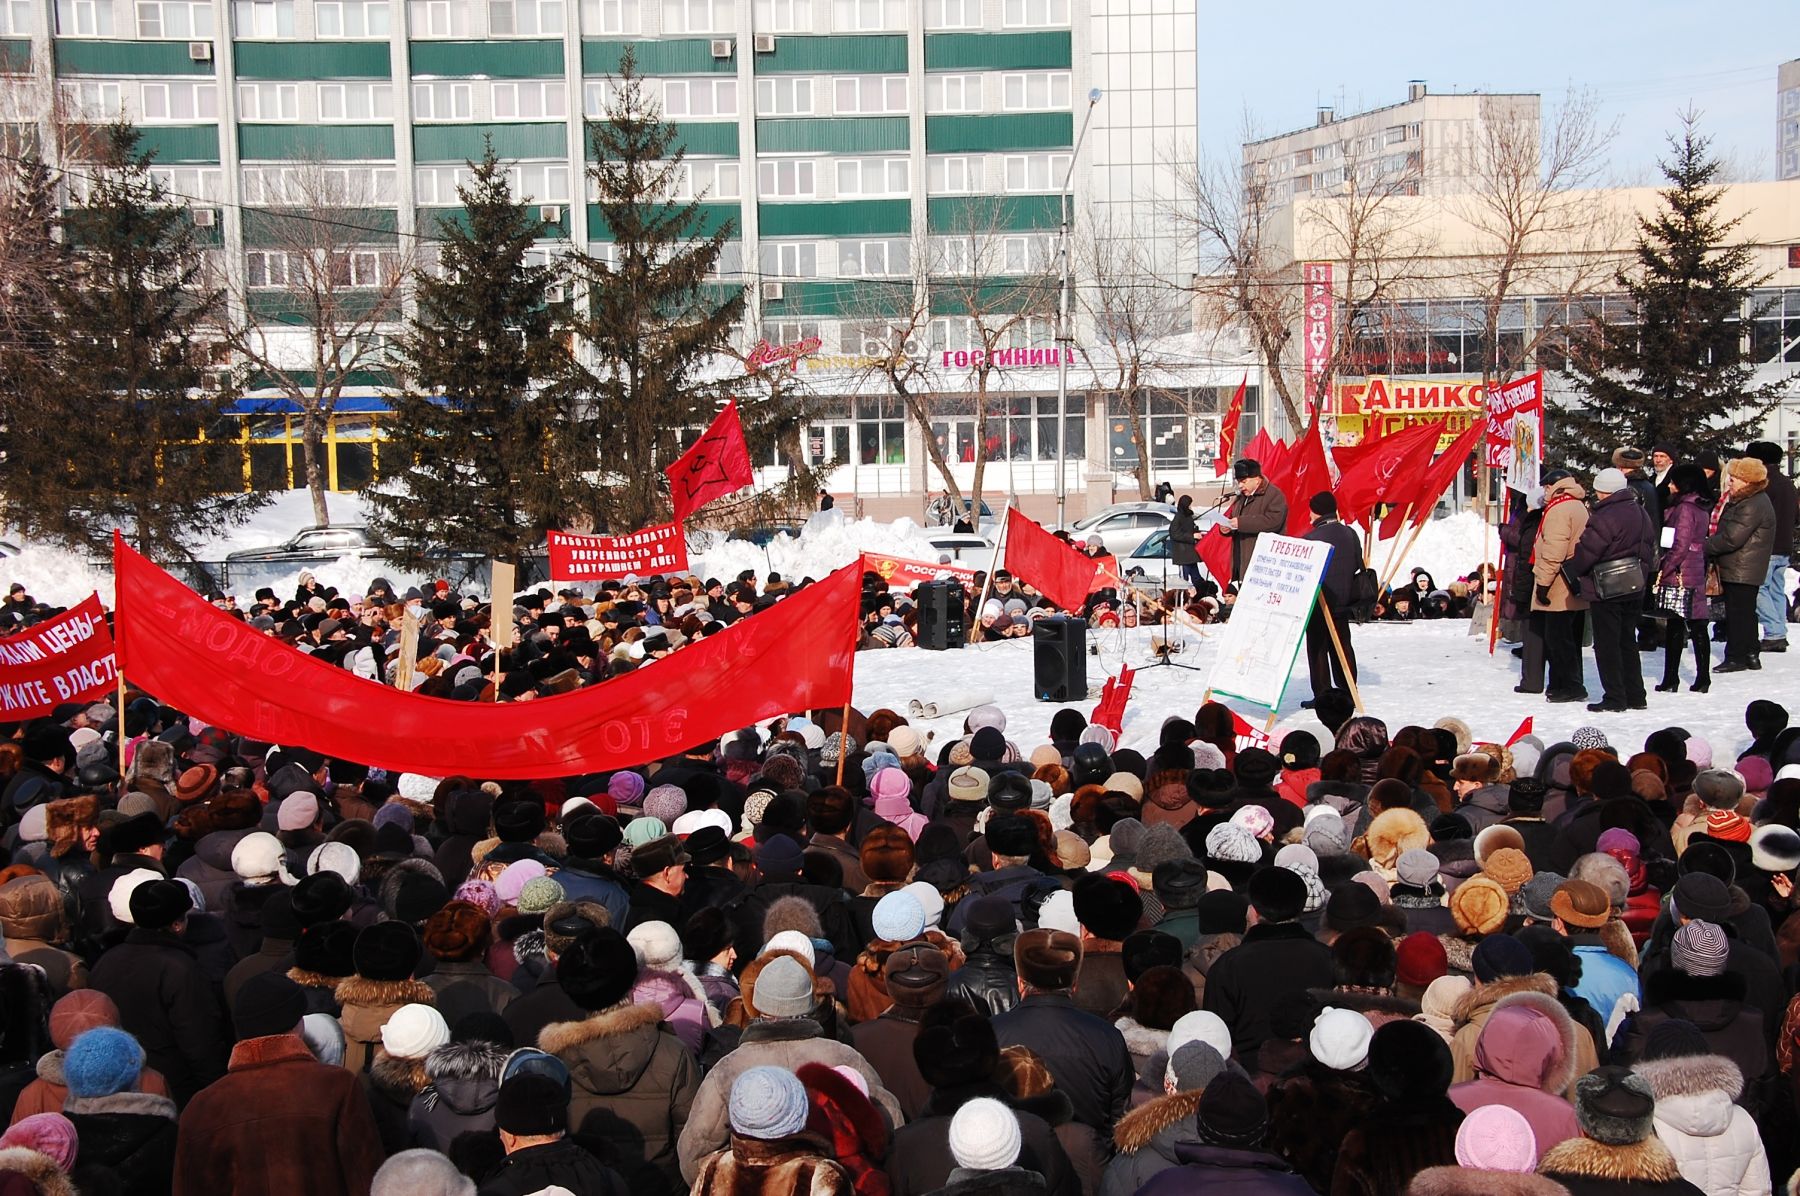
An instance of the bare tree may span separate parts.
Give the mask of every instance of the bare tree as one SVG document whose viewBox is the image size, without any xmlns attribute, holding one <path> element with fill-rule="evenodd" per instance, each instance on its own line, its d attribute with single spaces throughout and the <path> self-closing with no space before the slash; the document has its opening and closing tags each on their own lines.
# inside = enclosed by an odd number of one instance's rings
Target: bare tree
<svg viewBox="0 0 1800 1196">
<path fill-rule="evenodd" d="M 1241 322 L 1246 329 L 1268 384 L 1272 386 L 1290 427 L 1300 427 L 1303 415 L 1284 361 L 1292 331 L 1300 318 L 1302 299 L 1299 271 L 1290 247 L 1278 233 L 1282 206 L 1264 165 L 1200 160 L 1173 164 L 1186 200 L 1178 213 L 1196 252 L 1197 272 L 1190 288 L 1202 303 L 1202 320 L 1219 327 Z M 1246 121 L 1245 141 L 1254 139 Z"/>
<path fill-rule="evenodd" d="M 1116 399 L 1129 422 L 1140 498 L 1148 500 L 1153 492 L 1149 446 L 1146 439 L 1146 418 L 1153 398 L 1167 392 L 1151 380 L 1165 363 L 1164 344 L 1188 325 L 1187 292 L 1169 283 L 1152 257 L 1149 238 L 1133 237 L 1096 212 L 1090 220 L 1091 236 L 1085 237 L 1076 257 L 1086 284 L 1076 290 L 1088 313 L 1098 344 L 1106 349 L 1109 361 L 1085 354 L 1099 381 Z"/>
<path fill-rule="evenodd" d="M 284 172 L 272 207 L 246 212 L 245 320 L 228 324 L 224 336 L 254 378 L 253 384 L 271 387 L 300 411 L 305 479 L 317 525 L 329 524 L 328 479 L 322 440 L 345 390 L 361 376 L 390 365 L 384 330 L 398 324 L 415 254 L 409 245 L 377 225 L 366 210 L 376 206 L 365 172 L 305 160 Z"/>
</svg>

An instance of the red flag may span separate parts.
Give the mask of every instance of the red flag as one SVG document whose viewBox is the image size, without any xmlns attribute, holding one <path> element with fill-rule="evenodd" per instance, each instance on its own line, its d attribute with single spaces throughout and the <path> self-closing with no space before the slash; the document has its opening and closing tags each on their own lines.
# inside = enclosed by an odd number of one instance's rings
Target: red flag
<svg viewBox="0 0 1800 1196">
<path fill-rule="evenodd" d="M 1393 496 L 1400 487 L 1411 488 L 1407 477 L 1426 465 L 1442 429 L 1441 422 L 1415 424 L 1383 439 L 1360 454 L 1343 470 L 1335 493 L 1341 517 L 1347 522 L 1366 522 L 1373 505 L 1380 501 L 1395 501 Z"/>
<path fill-rule="evenodd" d="M 1224 419 L 1220 427 L 1218 449 L 1214 464 L 1215 476 L 1223 476 L 1233 463 L 1232 457 L 1239 432 L 1247 386 L 1247 371 L 1229 403 Z"/>
<path fill-rule="evenodd" d="M 677 522 L 650 527 L 624 536 L 585 535 L 551 530 L 547 533 L 550 578 L 557 580 L 586 580 L 623 577 L 628 574 L 648 574 L 684 572 L 689 566 L 682 524 Z"/>
<path fill-rule="evenodd" d="M 1051 534 L 1014 507 L 1009 513 L 1006 528 L 1005 566 L 1064 610 L 1078 611 L 1095 586 L 1098 562 Z"/>
<path fill-rule="evenodd" d="M 1246 720 L 1233 709 L 1231 713 L 1237 750 L 1240 752 L 1253 747 L 1279 754 L 1277 746 L 1269 735 L 1260 728 Z"/>
<path fill-rule="evenodd" d="M 1286 456 L 1277 486 L 1287 496 L 1289 516 L 1285 531 L 1290 536 L 1299 535 L 1310 527 L 1312 517 L 1309 504 L 1315 493 L 1332 490 L 1332 480 L 1316 420 Z"/>
<path fill-rule="evenodd" d="M 192 717 L 258 740 L 295 745 L 394 771 L 515 779 L 550 778 L 613 770 L 668 757 L 756 721 L 797 710 L 840 707 L 851 695 L 862 571 L 854 564 L 676 653 L 679 663 L 654 663 L 613 680 L 558 696 L 517 703 L 462 702 L 413 694 L 374 683 L 267 636 L 212 606 L 115 537 L 119 663 L 135 683 Z"/>
<path fill-rule="evenodd" d="M 1274 440 L 1268 433 L 1266 428 L 1261 428 L 1254 436 L 1244 451 L 1244 457 L 1258 462 L 1265 477 L 1281 470 L 1287 455 L 1287 446 L 1282 442 Z"/>
<path fill-rule="evenodd" d="M 1197 555 L 1216 584 L 1223 588 L 1231 581 L 1232 541 L 1221 526 L 1215 525 L 1199 538 L 1196 544 Z"/>
<path fill-rule="evenodd" d="M 1107 727 L 1114 733 L 1115 739 L 1122 733 L 1122 724 L 1136 672 L 1130 665 L 1122 665 L 1118 677 L 1109 677 L 1104 684 L 1101 701 L 1094 709 L 1090 717 L 1091 723 Z"/>
<path fill-rule="evenodd" d="M 726 406 L 696 443 L 665 471 L 670 483 L 675 522 L 681 522 L 693 511 L 713 500 L 752 484 L 753 476 L 749 453 L 734 398 Z"/>
<path fill-rule="evenodd" d="M 1533 733 L 1534 717 L 1529 715 L 1522 720 L 1518 727 L 1506 741 L 1504 746 L 1510 748 L 1526 735 Z"/>
<path fill-rule="evenodd" d="M 1457 476 L 1471 454 L 1482 439 L 1484 428 L 1483 421 L 1473 419 L 1466 430 L 1426 468 L 1421 471 L 1420 478 L 1412 493 L 1411 500 L 1414 505 L 1411 523 L 1418 527 L 1429 520 L 1438 499 Z"/>
</svg>

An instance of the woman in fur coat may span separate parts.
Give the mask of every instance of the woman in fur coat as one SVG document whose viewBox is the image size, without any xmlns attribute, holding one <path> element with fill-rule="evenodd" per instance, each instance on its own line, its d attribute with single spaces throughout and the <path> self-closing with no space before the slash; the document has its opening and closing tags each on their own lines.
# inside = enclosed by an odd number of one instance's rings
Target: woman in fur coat
<svg viewBox="0 0 1800 1196">
<path fill-rule="evenodd" d="M 1576 1082 L 1576 1112 L 1584 1136 L 1553 1147 L 1542 1158 L 1538 1172 L 1562 1184 L 1574 1196 L 1705 1196 L 1701 1189 L 1683 1178 L 1675 1158 L 1657 1136 L 1654 1121 L 1655 1095 L 1648 1081 L 1623 1067 L 1607 1066 L 1583 1076 Z"/>
<path fill-rule="evenodd" d="M 730 1128 L 729 1146 L 703 1159 L 690 1196 L 856 1196 L 852 1179 L 843 1166 L 830 1157 L 831 1144 L 806 1130 L 810 1107 L 804 1086 L 793 1073 L 772 1065 L 748 1068 L 734 1080 L 729 1096 Z"/>
<path fill-rule="evenodd" d="M 403 1006 L 414 1003 L 435 1007 L 435 993 L 427 986 L 412 978 L 421 957 L 420 939 L 410 926 L 397 922 L 377 923 L 357 934 L 351 954 L 356 973 L 339 982 L 335 992 L 341 1011 L 337 1017 L 345 1035 L 345 1068 L 361 1073 L 369 1068 L 384 1025 Z"/>
<path fill-rule="evenodd" d="M 1682 1176 L 1710 1196 L 1770 1196 L 1770 1169 L 1759 1132 L 1749 1112 L 1737 1103 L 1743 1091 L 1743 1078 L 1736 1064 L 1724 1056 L 1709 1053 L 1704 1035 L 1690 1023 L 1673 1020 L 1658 1027 L 1649 1038 L 1642 1060 L 1632 1069 L 1649 1084 L 1654 1096 L 1656 1135 L 1675 1158 Z"/>
</svg>

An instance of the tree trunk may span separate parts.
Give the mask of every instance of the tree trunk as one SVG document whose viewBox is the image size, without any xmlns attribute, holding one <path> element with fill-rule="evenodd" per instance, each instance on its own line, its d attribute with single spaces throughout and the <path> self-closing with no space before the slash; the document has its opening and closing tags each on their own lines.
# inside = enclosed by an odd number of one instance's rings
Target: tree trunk
<svg viewBox="0 0 1800 1196">
<path fill-rule="evenodd" d="M 921 431 L 929 459 L 937 471 L 952 501 L 960 504 L 962 496 L 943 451 L 939 446 L 932 431 L 929 415 L 920 399 L 897 379 L 890 377 L 894 388 Z"/>
<path fill-rule="evenodd" d="M 302 416 L 302 445 L 306 484 L 310 494 L 314 521 L 317 526 L 327 526 L 330 521 L 327 497 L 327 471 L 323 458 L 323 415 L 315 409 L 304 409 Z"/>
<path fill-rule="evenodd" d="M 984 474 L 987 461 L 987 441 L 988 415 L 984 376 L 977 382 L 976 407 L 976 427 L 974 461 L 974 468 L 968 505 L 968 520 L 975 532 L 980 533 L 980 506 L 982 499 Z"/>
</svg>

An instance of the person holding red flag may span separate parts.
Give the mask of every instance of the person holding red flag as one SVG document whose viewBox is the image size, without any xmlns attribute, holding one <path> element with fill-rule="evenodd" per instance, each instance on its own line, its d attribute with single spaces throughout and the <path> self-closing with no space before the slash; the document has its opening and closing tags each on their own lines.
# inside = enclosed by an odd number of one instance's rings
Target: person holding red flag
<svg viewBox="0 0 1800 1196">
<path fill-rule="evenodd" d="M 1256 459 L 1246 457 L 1233 465 L 1233 475 L 1239 486 L 1238 494 L 1227 511 L 1227 532 L 1232 538 L 1232 557 L 1231 578 L 1234 583 L 1241 580 L 1253 555 L 1258 537 L 1264 533 L 1282 534 L 1286 529 L 1288 517 L 1287 497 L 1264 477 L 1262 466 Z"/>
</svg>

